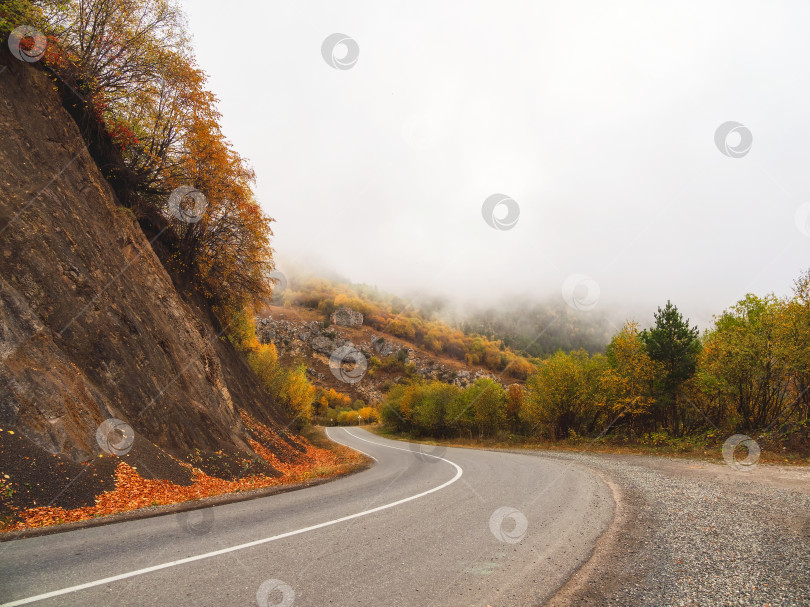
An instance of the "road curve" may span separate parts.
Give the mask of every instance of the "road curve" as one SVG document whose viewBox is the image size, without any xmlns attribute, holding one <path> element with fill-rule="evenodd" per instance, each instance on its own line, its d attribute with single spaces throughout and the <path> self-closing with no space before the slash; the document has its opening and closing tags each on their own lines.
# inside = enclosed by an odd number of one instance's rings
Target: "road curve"
<svg viewBox="0 0 810 607">
<path fill-rule="evenodd" d="M 517 454 L 414 445 L 378 437 L 358 428 L 329 428 L 329 438 L 363 452 L 377 460 L 370 469 L 332 482 L 298 491 L 181 514 L 163 516 L 9 542 L 0 545 L 0 605 L 211 605 L 310 606 L 339 605 L 542 605 L 589 556 L 597 539 L 611 521 L 614 505 L 610 490 L 594 473 L 576 463 Z"/>
</svg>

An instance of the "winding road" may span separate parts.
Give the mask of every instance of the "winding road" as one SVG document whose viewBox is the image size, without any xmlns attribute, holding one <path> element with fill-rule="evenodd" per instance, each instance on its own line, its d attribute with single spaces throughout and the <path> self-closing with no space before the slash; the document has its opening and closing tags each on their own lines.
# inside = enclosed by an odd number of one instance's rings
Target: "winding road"
<svg viewBox="0 0 810 607">
<path fill-rule="evenodd" d="M 362 472 L 306 489 L 192 512 L 154 517 L 0 544 L 0 605 L 178 605 L 209 606 L 254 605 L 265 606 L 508 605 L 543 605 L 590 555 L 598 538 L 611 522 L 614 509 L 613 495 L 597 474 L 573 461 L 519 454 L 423 446 L 384 439 L 358 428 L 329 428 L 328 437 L 372 456 L 376 464 Z"/>
</svg>

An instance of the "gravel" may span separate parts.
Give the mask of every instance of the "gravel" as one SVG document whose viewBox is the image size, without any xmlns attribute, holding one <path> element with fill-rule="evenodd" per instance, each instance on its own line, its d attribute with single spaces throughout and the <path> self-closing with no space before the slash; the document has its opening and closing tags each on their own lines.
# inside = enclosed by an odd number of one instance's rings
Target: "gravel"
<svg viewBox="0 0 810 607">
<path fill-rule="evenodd" d="M 638 456 L 580 455 L 543 452 L 599 471 L 618 491 L 617 517 L 611 530 L 597 548 L 591 561 L 550 604 L 570 605 L 729 606 L 810 606 L 810 472 L 807 468 L 761 465 L 750 471 L 737 471 L 727 466 L 697 461 Z"/>
</svg>

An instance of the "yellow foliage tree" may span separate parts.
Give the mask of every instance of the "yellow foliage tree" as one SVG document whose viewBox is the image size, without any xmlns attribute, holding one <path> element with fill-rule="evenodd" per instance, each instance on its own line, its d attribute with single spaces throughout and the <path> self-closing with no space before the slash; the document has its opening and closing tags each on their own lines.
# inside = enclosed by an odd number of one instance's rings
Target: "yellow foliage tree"
<svg viewBox="0 0 810 607">
<path fill-rule="evenodd" d="M 280 364 L 276 348 L 273 344 L 262 344 L 247 354 L 248 362 L 268 392 L 279 400 L 285 407 L 292 420 L 299 426 L 310 421 L 312 416 L 312 404 L 315 398 L 315 389 L 308 380 L 306 376 L 306 370 L 304 366 L 288 368 Z"/>
<path fill-rule="evenodd" d="M 358 410 L 357 412 L 363 422 L 369 423 L 378 422 L 378 413 L 376 409 L 370 406 L 366 406 Z"/>
<path fill-rule="evenodd" d="M 660 365 L 651 360 L 645 349 L 637 323 L 628 321 L 619 333 L 615 335 L 607 349 L 606 355 L 609 366 L 600 379 L 601 393 L 600 405 L 608 408 L 613 415 L 624 414 L 633 428 L 649 414 L 655 402 L 653 384 L 660 371 Z"/>
</svg>

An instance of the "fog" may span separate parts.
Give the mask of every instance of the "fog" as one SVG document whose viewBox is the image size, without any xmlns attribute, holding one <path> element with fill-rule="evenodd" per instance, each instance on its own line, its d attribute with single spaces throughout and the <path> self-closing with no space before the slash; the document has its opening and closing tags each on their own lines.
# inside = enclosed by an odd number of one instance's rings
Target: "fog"
<svg viewBox="0 0 810 607">
<path fill-rule="evenodd" d="M 210 74 L 210 88 L 219 96 L 225 133 L 256 169 L 258 199 L 273 218 L 278 268 L 308 265 L 398 294 L 422 293 L 487 304 L 522 296 L 565 299 L 564 284 L 589 309 L 644 320 L 669 298 L 701 325 L 748 292 L 789 294 L 793 279 L 810 265 L 810 173 L 807 169 L 810 95 L 810 5 L 805 2 L 361 2 L 185 1 L 200 66 Z M 496 193 L 515 201 L 497 204 L 485 219 L 482 207 Z M 349 37 L 332 50 L 334 33 Z"/>
</svg>

